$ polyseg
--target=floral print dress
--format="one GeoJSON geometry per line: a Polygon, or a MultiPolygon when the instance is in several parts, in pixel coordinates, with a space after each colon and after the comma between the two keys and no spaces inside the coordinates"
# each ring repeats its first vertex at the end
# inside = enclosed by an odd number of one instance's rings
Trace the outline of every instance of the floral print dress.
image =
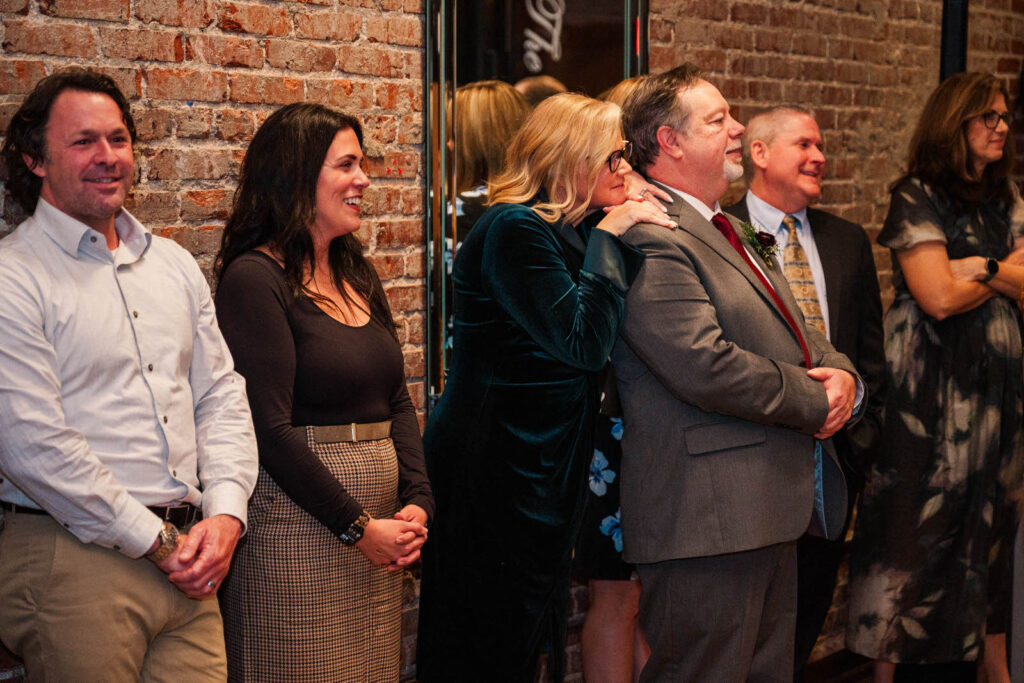
{"type": "MultiPolygon", "coordinates": [[[[979,659],[986,633],[1006,632],[1011,592],[1009,570],[1017,521],[1015,502],[1020,495],[1022,474],[1022,357],[1021,316],[1015,300],[1000,294],[969,311],[939,321],[925,314],[913,299],[894,256],[892,266],[896,298],[885,319],[888,390],[881,447],[860,504],[850,568],[850,610],[846,645],[859,654],[884,661],[922,664],[979,659]]],[[[877,242],[898,252],[928,241],[945,242],[950,260],[975,255],[1003,259],[1024,230],[1024,205],[1016,194],[1009,210],[988,202],[972,212],[957,212],[945,194],[915,178],[903,180],[894,190],[888,216],[877,242]]]]}
{"type": "Polygon", "coordinates": [[[622,535],[619,491],[622,453],[621,444],[623,427],[621,418],[599,414],[595,422],[594,452],[589,471],[589,493],[586,511],[574,559],[574,575],[581,580],[627,580],[631,578],[634,566],[622,560],[622,535]]]}

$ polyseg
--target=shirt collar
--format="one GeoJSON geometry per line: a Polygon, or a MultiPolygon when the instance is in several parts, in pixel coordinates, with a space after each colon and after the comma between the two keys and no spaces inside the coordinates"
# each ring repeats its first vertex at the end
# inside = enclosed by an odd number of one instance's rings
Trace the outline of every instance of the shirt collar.
{"type": "Polygon", "coordinates": [[[676,195],[685,201],[699,213],[703,217],[710,222],[711,218],[716,214],[721,212],[719,203],[716,201],[713,207],[709,207],[701,200],[687,193],[659,182],[653,181],[659,186],[676,195]]]}
{"type": "MultiPolygon", "coordinates": [[[[100,239],[93,242],[89,238],[100,235],[93,229],[50,204],[40,196],[33,215],[44,231],[53,241],[72,257],[77,258],[84,253],[99,255],[105,253],[113,257],[104,240],[100,239]]],[[[121,242],[125,247],[127,260],[132,261],[141,257],[149,247],[152,237],[150,232],[123,207],[115,219],[115,230],[121,242]]]]}
{"type": "MultiPolygon", "coordinates": [[[[788,232],[781,222],[787,214],[766,202],[748,190],[746,197],[747,205],[752,224],[759,229],[777,235],[788,232]]],[[[804,235],[809,228],[806,207],[799,211],[788,214],[794,216],[799,222],[797,229],[799,235],[804,235]]]]}

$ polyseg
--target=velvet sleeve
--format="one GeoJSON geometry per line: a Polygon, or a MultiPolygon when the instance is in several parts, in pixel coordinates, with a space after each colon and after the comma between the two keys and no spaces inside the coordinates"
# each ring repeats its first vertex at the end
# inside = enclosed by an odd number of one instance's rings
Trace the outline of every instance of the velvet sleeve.
{"type": "Polygon", "coordinates": [[[269,261],[243,255],[229,266],[221,279],[216,296],[216,309],[219,324],[233,356],[237,371],[245,378],[259,450],[259,463],[291,499],[335,534],[341,534],[362,513],[362,509],[307,445],[304,430],[292,425],[292,408],[296,366],[295,346],[289,320],[292,297],[282,276],[272,269],[277,267],[269,261]]]}
{"type": "Polygon", "coordinates": [[[512,205],[489,227],[483,251],[482,268],[485,289],[544,351],[569,366],[596,372],[604,366],[616,337],[624,309],[625,291],[638,269],[638,256],[606,231],[594,230],[589,240],[578,284],[572,277],[563,252],[566,247],[559,242],[554,231],[558,227],[549,225],[526,206],[512,205]]]}

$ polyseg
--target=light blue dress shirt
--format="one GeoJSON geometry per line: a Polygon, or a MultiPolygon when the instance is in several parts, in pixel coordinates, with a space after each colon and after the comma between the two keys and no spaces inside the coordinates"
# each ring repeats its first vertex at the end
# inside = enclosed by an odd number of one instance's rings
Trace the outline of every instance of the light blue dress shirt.
{"type": "Polygon", "coordinates": [[[103,236],[40,199],[34,214],[0,243],[0,500],[45,509],[81,541],[113,548],[133,558],[143,555],[157,537],[162,522],[145,506],[188,502],[201,506],[205,517],[226,513],[245,521],[247,502],[257,475],[257,451],[243,379],[236,372],[216,322],[209,288],[193,257],[173,241],[154,236],[125,210],[114,222],[121,246],[112,253],[103,236]]]}
{"type": "MultiPolygon", "coordinates": [[[[826,336],[831,342],[831,335],[825,277],[816,243],[808,220],[806,208],[792,214],[798,220],[797,233],[811,269],[826,330],[826,336]]],[[[774,235],[779,247],[778,253],[783,255],[788,241],[788,230],[781,221],[787,214],[768,204],[748,190],[745,199],[752,224],[758,229],[774,235]]]]}

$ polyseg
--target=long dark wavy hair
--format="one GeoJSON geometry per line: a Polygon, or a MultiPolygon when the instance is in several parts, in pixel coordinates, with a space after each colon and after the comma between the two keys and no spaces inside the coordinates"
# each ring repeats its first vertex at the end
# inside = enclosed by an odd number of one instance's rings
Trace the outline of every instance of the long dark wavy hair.
{"type": "Polygon", "coordinates": [[[1007,136],[1001,159],[986,166],[980,179],[973,177],[966,129],[972,119],[989,111],[998,95],[1002,95],[1008,107],[1011,103],[1005,84],[991,74],[976,72],[957,73],[944,80],[930,96],[925,105],[910,143],[907,176],[917,177],[948,194],[955,204],[965,209],[973,208],[983,201],[994,199],[1004,206],[1009,206],[1012,196],[1010,175],[1014,166],[1013,134],[1007,136]]]}
{"type": "MultiPolygon", "coordinates": [[[[317,181],[328,150],[338,132],[352,129],[362,147],[363,137],[360,123],[353,117],[316,104],[299,103],[285,106],[271,115],[254,135],[243,160],[239,183],[233,198],[233,210],[224,228],[221,246],[215,264],[216,277],[221,278],[227,267],[241,254],[265,245],[282,260],[285,279],[296,295],[304,295],[319,303],[332,306],[330,300],[305,285],[315,268],[314,244],[310,231],[315,219],[317,181]]],[[[347,282],[368,302],[370,316],[397,337],[392,316],[375,270],[363,255],[361,242],[351,233],[333,239],[329,245],[328,262],[332,279],[341,296],[350,304],[360,306],[347,293],[342,283],[347,282]]]]}

